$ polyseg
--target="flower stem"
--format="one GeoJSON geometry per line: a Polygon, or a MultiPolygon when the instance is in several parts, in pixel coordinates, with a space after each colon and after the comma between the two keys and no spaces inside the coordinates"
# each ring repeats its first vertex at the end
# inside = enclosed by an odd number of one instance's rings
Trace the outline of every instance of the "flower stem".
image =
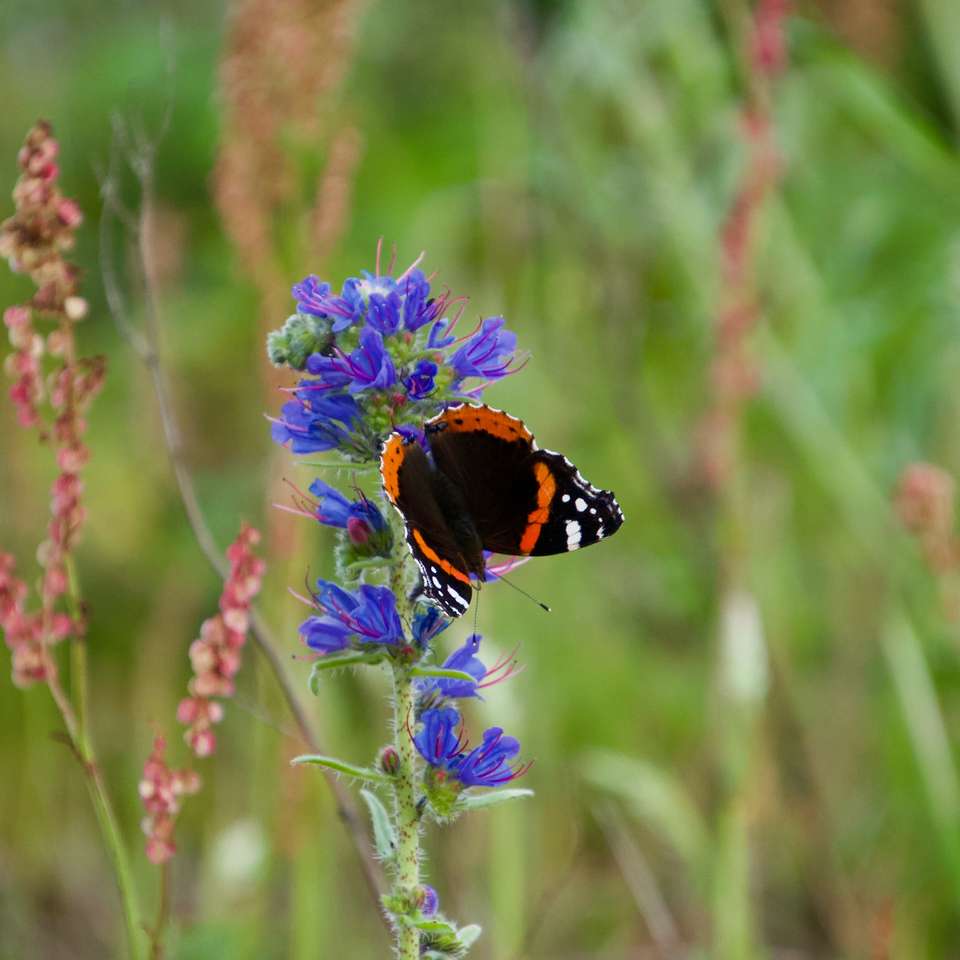
{"type": "MultiPolygon", "coordinates": [[[[420,842],[420,828],[416,794],[416,754],[413,743],[407,731],[407,726],[412,720],[414,705],[414,683],[409,668],[398,664],[393,667],[395,744],[399,759],[399,768],[394,779],[395,823],[397,845],[392,895],[396,902],[412,900],[419,884],[420,842]]],[[[399,925],[396,931],[399,960],[417,960],[419,953],[419,931],[414,926],[399,925]]]]}
{"type": "MultiPolygon", "coordinates": [[[[397,840],[397,845],[391,895],[394,902],[412,902],[420,882],[420,821],[417,805],[416,787],[417,779],[417,754],[408,729],[413,722],[415,703],[415,689],[411,666],[396,661],[393,665],[394,708],[393,722],[395,746],[399,759],[398,770],[394,778],[394,824],[397,840]]],[[[420,953],[420,934],[416,927],[398,923],[396,930],[398,960],[417,960],[420,953]]],[[[404,577],[404,556],[399,556],[392,571],[391,587],[396,597],[398,612],[402,620],[409,622],[413,607],[407,596],[404,577]]]]}

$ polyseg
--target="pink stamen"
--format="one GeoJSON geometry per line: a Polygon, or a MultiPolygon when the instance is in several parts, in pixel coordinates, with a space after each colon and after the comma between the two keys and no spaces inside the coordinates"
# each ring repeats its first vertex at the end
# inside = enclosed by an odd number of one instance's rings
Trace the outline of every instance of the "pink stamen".
{"type": "Polygon", "coordinates": [[[375,277],[379,278],[380,272],[381,257],[383,244],[383,238],[379,237],[376,246],[375,269],[375,277]]]}
{"type": "Polygon", "coordinates": [[[297,516],[301,516],[312,520],[317,518],[314,513],[304,510],[298,509],[279,503],[273,503],[272,506],[277,509],[297,516]]]}
{"type": "Polygon", "coordinates": [[[421,251],[421,252],[402,274],[398,277],[398,281],[405,280],[411,272],[418,267],[425,257],[425,251],[421,251]]]}
{"type": "Polygon", "coordinates": [[[391,243],[391,257],[387,269],[387,275],[392,275],[394,266],[395,266],[397,255],[397,248],[396,243],[391,243]]]}

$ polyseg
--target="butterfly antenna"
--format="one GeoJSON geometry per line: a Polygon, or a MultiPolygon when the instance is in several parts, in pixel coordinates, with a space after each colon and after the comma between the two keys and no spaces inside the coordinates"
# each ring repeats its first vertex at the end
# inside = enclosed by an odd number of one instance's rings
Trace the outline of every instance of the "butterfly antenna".
{"type": "Polygon", "coordinates": [[[474,614],[473,633],[476,634],[477,632],[479,612],[479,606],[481,594],[480,591],[476,591],[476,601],[474,607],[474,614]]]}
{"type": "Polygon", "coordinates": [[[542,609],[547,612],[552,612],[551,607],[536,598],[518,586],[514,584],[505,577],[488,570],[488,572],[499,581],[506,584],[519,593],[536,604],[542,609]]]}

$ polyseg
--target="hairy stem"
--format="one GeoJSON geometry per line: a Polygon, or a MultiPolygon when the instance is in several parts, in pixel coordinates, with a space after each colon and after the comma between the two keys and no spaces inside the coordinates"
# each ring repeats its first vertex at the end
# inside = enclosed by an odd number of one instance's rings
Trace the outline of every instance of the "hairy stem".
{"type": "MultiPolygon", "coordinates": [[[[396,902],[409,901],[415,897],[420,881],[420,819],[417,807],[417,781],[418,767],[417,754],[409,730],[414,721],[415,689],[411,667],[405,664],[393,663],[394,716],[393,720],[395,748],[399,758],[398,770],[394,780],[394,824],[397,840],[392,895],[396,902]]],[[[419,957],[420,937],[418,928],[401,924],[396,927],[398,960],[415,960],[419,957]]],[[[394,568],[391,583],[401,620],[409,623],[412,606],[407,598],[404,581],[404,560],[401,555],[394,568]]]]}

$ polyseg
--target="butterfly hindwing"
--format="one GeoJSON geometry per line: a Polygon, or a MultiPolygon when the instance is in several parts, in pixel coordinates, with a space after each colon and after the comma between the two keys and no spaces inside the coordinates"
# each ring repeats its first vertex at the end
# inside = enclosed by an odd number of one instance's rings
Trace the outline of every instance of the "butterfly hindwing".
{"type": "Polygon", "coordinates": [[[468,609],[472,595],[469,575],[463,561],[463,552],[434,494],[434,470],[421,447],[395,432],[386,442],[381,453],[381,471],[385,492],[403,518],[407,542],[420,570],[425,595],[449,616],[458,617],[468,609]]]}

